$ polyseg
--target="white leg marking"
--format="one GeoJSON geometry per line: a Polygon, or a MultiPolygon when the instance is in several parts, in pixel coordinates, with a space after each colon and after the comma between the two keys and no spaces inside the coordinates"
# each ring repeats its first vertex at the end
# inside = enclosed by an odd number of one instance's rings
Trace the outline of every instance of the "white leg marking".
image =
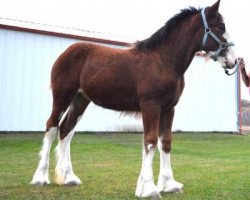
{"type": "Polygon", "coordinates": [[[152,144],[149,144],[147,147],[148,153],[146,152],[144,146],[143,149],[143,155],[142,166],[140,174],[137,182],[137,186],[136,190],[135,195],[139,197],[155,197],[159,198],[160,196],[160,195],[156,186],[154,183],[153,176],[153,158],[155,150],[152,144]]]}
{"type": "Polygon", "coordinates": [[[57,136],[57,128],[55,127],[53,127],[49,129],[49,130],[45,135],[42,148],[40,152],[40,161],[37,169],[30,184],[40,185],[49,184],[50,182],[48,176],[49,160],[51,145],[57,136]]]}
{"type": "Polygon", "coordinates": [[[160,154],[160,171],[157,186],[159,191],[170,192],[181,192],[183,187],[183,184],[180,183],[174,180],[173,176],[172,167],[171,169],[170,153],[165,153],[162,149],[162,142],[160,138],[158,140],[158,147],[160,154]]]}
{"type": "Polygon", "coordinates": [[[59,140],[58,146],[56,148],[57,159],[57,163],[55,171],[56,174],[55,179],[56,183],[60,185],[77,185],[81,184],[81,182],[79,178],[74,174],[71,162],[70,149],[70,143],[72,138],[74,134],[74,130],[71,130],[69,134],[63,140],[59,140]]]}

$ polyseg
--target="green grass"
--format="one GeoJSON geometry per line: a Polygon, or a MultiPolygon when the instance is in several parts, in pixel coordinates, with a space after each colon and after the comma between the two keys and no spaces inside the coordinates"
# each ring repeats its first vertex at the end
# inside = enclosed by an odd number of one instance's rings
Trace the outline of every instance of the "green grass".
{"type": "MultiPolygon", "coordinates": [[[[53,173],[55,166],[55,155],[51,153],[50,174],[51,185],[40,187],[29,185],[38,163],[38,155],[42,142],[43,134],[0,134],[0,199],[68,199],[80,199],[107,200],[114,199],[125,200],[138,199],[134,195],[137,179],[141,165],[141,154],[142,134],[104,134],[100,135],[92,134],[78,134],[73,138],[71,148],[73,168],[75,172],[82,181],[82,185],[74,187],[57,186],[53,180],[53,173]]],[[[245,200],[250,199],[250,135],[246,136],[242,136],[230,134],[208,133],[210,134],[182,133],[180,134],[174,134],[172,153],[172,164],[176,180],[184,183],[183,193],[175,194],[162,194],[162,199],[182,199],[199,200],[208,199],[245,200]]],[[[154,165],[155,179],[157,178],[159,170],[159,156],[156,152],[154,165]]]]}

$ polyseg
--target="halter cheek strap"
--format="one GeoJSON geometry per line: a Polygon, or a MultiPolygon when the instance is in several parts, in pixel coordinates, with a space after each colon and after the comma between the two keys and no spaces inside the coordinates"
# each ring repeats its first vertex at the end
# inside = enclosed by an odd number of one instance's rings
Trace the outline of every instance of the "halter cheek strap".
{"type": "Polygon", "coordinates": [[[202,46],[204,49],[209,35],[219,44],[219,47],[215,53],[210,57],[215,61],[217,61],[219,55],[222,51],[223,50],[229,47],[229,46],[233,46],[235,45],[231,42],[227,43],[222,42],[214,33],[208,25],[205,14],[205,10],[204,8],[201,12],[202,19],[204,27],[205,34],[204,35],[202,43],[202,46]]]}

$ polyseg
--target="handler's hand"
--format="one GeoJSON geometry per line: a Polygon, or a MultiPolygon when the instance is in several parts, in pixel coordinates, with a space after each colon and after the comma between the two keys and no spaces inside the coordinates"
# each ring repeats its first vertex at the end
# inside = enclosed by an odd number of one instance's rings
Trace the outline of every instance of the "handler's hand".
{"type": "Polygon", "coordinates": [[[239,62],[239,67],[241,70],[245,68],[245,63],[243,59],[244,58],[239,58],[238,57],[237,62],[239,62]]]}

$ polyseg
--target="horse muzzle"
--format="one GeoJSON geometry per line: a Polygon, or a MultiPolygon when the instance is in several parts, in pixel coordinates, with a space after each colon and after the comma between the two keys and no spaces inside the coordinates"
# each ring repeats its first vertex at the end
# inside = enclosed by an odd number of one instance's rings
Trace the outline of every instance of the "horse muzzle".
{"type": "Polygon", "coordinates": [[[227,59],[226,58],[225,67],[227,69],[232,69],[237,66],[238,61],[237,60],[236,58],[234,62],[231,62],[227,59]]]}

